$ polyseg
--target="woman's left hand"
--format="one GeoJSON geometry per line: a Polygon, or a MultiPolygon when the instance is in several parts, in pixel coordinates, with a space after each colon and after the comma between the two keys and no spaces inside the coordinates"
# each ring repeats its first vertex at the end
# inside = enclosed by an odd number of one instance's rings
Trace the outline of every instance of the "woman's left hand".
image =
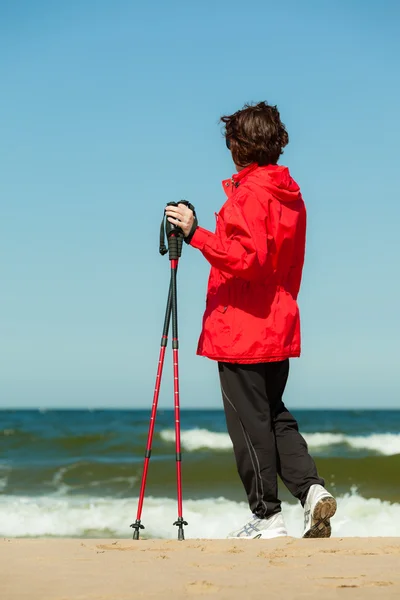
{"type": "Polygon", "coordinates": [[[185,237],[187,237],[191,231],[194,221],[194,216],[193,211],[184,204],[179,204],[176,206],[167,206],[165,210],[169,222],[175,225],[180,228],[183,232],[185,237]]]}

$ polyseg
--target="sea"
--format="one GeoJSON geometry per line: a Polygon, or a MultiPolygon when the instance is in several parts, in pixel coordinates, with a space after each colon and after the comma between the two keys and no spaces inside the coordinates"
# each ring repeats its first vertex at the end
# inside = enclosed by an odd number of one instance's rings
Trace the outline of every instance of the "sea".
{"type": "MultiPolygon", "coordinates": [[[[2,410],[0,414],[0,537],[53,537],[132,538],[131,524],[135,521],[150,414],[149,410],[2,410]]],[[[338,499],[338,511],[332,522],[332,536],[400,536],[400,410],[298,410],[293,412],[327,487],[338,499]]],[[[249,510],[241,483],[238,477],[223,412],[216,410],[183,410],[181,416],[182,437],[183,515],[188,524],[185,528],[185,538],[223,538],[248,518],[249,510]]],[[[143,538],[177,538],[177,529],[173,524],[177,517],[174,415],[171,410],[158,410],[142,518],[145,529],[140,533],[143,538]]],[[[301,537],[304,511],[282,484],[280,494],[289,535],[301,537]]]]}

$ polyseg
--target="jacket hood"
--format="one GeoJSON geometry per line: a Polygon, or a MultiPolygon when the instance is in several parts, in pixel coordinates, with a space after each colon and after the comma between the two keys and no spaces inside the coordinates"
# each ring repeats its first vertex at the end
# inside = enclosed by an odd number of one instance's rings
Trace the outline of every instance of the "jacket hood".
{"type": "Polygon", "coordinates": [[[236,184],[255,184],[267,190],[277,199],[282,202],[287,203],[298,200],[301,196],[300,188],[290,174],[288,167],[279,165],[275,165],[259,166],[256,164],[247,167],[232,177],[236,184]]]}

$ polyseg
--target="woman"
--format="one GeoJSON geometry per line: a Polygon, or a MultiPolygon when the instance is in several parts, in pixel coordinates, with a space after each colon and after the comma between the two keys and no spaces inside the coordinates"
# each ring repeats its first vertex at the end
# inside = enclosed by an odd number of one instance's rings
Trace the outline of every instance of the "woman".
{"type": "Polygon", "coordinates": [[[200,250],[211,265],[206,306],[197,353],[217,361],[228,431],[232,441],[238,470],[247,494],[252,516],[243,527],[228,536],[238,538],[269,538],[287,535],[277,491],[277,474],[304,508],[304,537],[329,537],[331,533],[330,520],[336,510],[336,500],[326,491],[294,418],[287,410],[282,400],[289,372],[289,358],[300,356],[300,322],[297,302],[305,253],[306,211],[299,187],[291,177],[288,168],[277,164],[279,158],[288,142],[288,135],[276,107],[262,102],[254,106],[246,105],[242,110],[221,119],[225,126],[225,137],[238,173],[222,184],[228,198],[218,215],[215,234],[198,226],[196,218],[187,206],[167,207],[166,212],[169,221],[182,229],[186,240],[191,246],[200,250]]]}

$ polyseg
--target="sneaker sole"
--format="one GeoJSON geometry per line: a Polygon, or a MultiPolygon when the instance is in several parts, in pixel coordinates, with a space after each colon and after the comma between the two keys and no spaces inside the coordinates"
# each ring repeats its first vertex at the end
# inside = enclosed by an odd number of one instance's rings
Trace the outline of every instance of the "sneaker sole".
{"type": "Polygon", "coordinates": [[[258,534],[253,537],[247,536],[227,536],[226,540],[227,539],[244,540],[250,540],[259,539],[261,538],[261,534],[258,534]]]}
{"type": "Polygon", "coordinates": [[[287,537],[288,533],[284,534],[282,533],[271,535],[264,535],[260,533],[260,534],[255,535],[254,537],[246,536],[240,536],[242,537],[234,536],[229,536],[225,539],[247,540],[264,539],[274,539],[278,537],[287,537]]]}
{"type": "Polygon", "coordinates": [[[303,538],[329,538],[331,535],[331,529],[330,520],[334,515],[337,508],[337,504],[335,498],[329,496],[318,501],[313,512],[312,518],[315,523],[309,530],[304,533],[303,538]]]}

